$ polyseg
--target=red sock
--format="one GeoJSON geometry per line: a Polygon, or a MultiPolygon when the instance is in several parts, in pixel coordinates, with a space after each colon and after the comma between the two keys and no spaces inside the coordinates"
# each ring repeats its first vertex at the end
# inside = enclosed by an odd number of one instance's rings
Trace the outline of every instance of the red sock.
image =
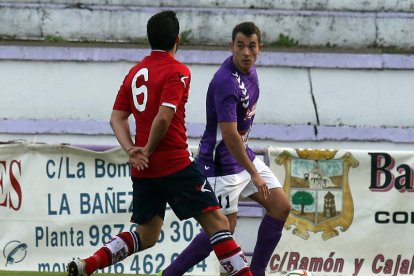
{"type": "Polygon", "coordinates": [[[139,251],[140,249],[140,240],[138,234],[135,232],[122,232],[113,238],[90,257],[85,259],[86,265],[85,272],[90,275],[98,269],[104,268],[114,264],[139,251]]]}
{"type": "Polygon", "coordinates": [[[237,276],[241,275],[246,276],[252,276],[247,260],[245,256],[240,248],[234,240],[230,232],[228,231],[221,231],[213,235],[210,239],[213,249],[220,262],[220,263],[227,273],[228,275],[237,276]]]}
{"type": "Polygon", "coordinates": [[[91,256],[91,257],[84,259],[84,260],[86,264],[85,269],[86,274],[89,275],[90,275],[97,270],[98,266],[97,267],[97,262],[94,257],[95,256],[91,256]]]}
{"type": "Polygon", "coordinates": [[[103,268],[110,265],[111,260],[110,253],[111,252],[107,252],[107,248],[103,247],[98,250],[98,251],[94,253],[94,255],[84,260],[86,264],[85,268],[85,272],[89,275],[90,275],[98,269],[103,268]]]}

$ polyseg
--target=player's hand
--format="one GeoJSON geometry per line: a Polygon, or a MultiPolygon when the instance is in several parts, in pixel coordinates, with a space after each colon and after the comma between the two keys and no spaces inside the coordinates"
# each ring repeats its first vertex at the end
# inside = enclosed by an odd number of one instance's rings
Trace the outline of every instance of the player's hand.
{"type": "Polygon", "coordinates": [[[261,175],[257,173],[258,174],[253,175],[251,180],[258,190],[259,196],[263,197],[264,199],[268,199],[267,198],[270,193],[267,185],[265,181],[261,175]]]}
{"type": "Polygon", "coordinates": [[[131,165],[131,166],[135,167],[138,171],[144,170],[144,169],[148,168],[149,162],[149,158],[147,154],[145,152],[143,148],[137,147],[133,147],[129,149],[128,150],[129,161],[131,165]]]}

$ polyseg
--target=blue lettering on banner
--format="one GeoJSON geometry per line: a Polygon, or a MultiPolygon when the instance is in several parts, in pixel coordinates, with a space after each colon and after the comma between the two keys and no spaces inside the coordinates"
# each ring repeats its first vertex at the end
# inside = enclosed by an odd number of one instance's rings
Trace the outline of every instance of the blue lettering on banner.
{"type": "MultiPolygon", "coordinates": [[[[67,229],[63,229],[55,230],[51,227],[47,226],[35,226],[35,243],[36,247],[44,246],[47,247],[53,247],[84,246],[85,243],[94,246],[108,242],[113,236],[125,231],[135,231],[136,227],[136,223],[129,226],[122,224],[117,224],[91,225],[88,230],[84,231],[76,229],[72,226],[67,229]]],[[[168,232],[172,234],[166,237],[164,230],[162,230],[158,242],[170,242],[174,243],[189,242],[201,231],[201,227],[198,222],[192,220],[188,220],[181,222],[178,220],[173,220],[169,226],[168,232]]]]}
{"type": "MultiPolygon", "coordinates": [[[[132,274],[154,274],[159,273],[162,269],[164,265],[168,264],[169,259],[173,260],[180,254],[176,252],[171,255],[171,258],[167,255],[163,253],[153,254],[144,254],[146,255],[137,254],[132,257],[130,265],[126,262],[121,262],[105,268],[104,269],[100,269],[95,273],[101,273],[132,274]]],[[[38,263],[38,272],[66,272],[66,263],[38,263]]],[[[186,272],[191,272],[194,270],[196,270],[204,273],[207,269],[207,265],[205,259],[186,272]]]]}
{"type": "MultiPolygon", "coordinates": [[[[100,225],[92,224],[85,228],[84,224],[80,230],[73,226],[65,228],[53,228],[56,226],[47,226],[43,225],[35,226],[34,231],[35,242],[34,243],[36,247],[70,247],[79,248],[93,246],[100,246],[108,242],[114,236],[122,232],[136,230],[136,224],[118,224],[106,224],[100,225]]],[[[138,274],[156,274],[168,264],[172,262],[180,253],[174,251],[166,253],[161,248],[159,252],[147,254],[136,254],[130,258],[126,262],[122,262],[98,271],[99,273],[138,274]]],[[[173,244],[191,241],[201,230],[201,226],[194,220],[189,220],[182,222],[177,219],[173,219],[169,224],[164,225],[165,230],[162,230],[158,243],[165,243],[173,244]]],[[[38,263],[38,270],[46,272],[64,272],[65,266],[60,263],[38,263]]],[[[203,272],[207,271],[208,265],[204,259],[187,272],[203,272]]]]}
{"type": "Polygon", "coordinates": [[[80,214],[94,214],[123,213],[132,213],[132,197],[133,193],[132,191],[126,192],[111,192],[112,187],[107,187],[108,192],[103,195],[98,193],[93,194],[85,193],[80,193],[80,214]]]}
{"type": "MultiPolygon", "coordinates": [[[[60,179],[64,178],[71,179],[77,179],[86,178],[86,164],[81,161],[75,161],[68,157],[62,156],[56,160],[52,159],[47,160],[45,166],[46,174],[49,179],[60,179]]],[[[102,159],[96,158],[94,161],[94,168],[95,178],[101,178],[106,177],[113,178],[117,177],[119,178],[130,177],[130,171],[131,167],[129,162],[121,163],[115,163],[102,159]]]]}
{"type": "Polygon", "coordinates": [[[52,231],[47,225],[46,227],[36,226],[35,229],[35,243],[36,247],[44,246],[47,247],[53,247],[84,246],[84,236],[83,231],[79,230],[75,230],[72,226],[68,229],[59,231],[52,231]]]}
{"type": "Polygon", "coordinates": [[[66,272],[66,263],[51,263],[53,264],[47,263],[39,263],[38,266],[38,271],[41,272],[66,272]]]}
{"type": "MultiPolygon", "coordinates": [[[[162,253],[152,254],[139,255],[141,254],[134,255],[132,262],[129,270],[135,274],[154,274],[158,273],[162,270],[163,266],[174,261],[174,260],[180,253],[173,253],[168,260],[166,255],[162,253]]],[[[200,271],[205,272],[207,267],[205,260],[203,260],[193,267],[186,272],[192,272],[196,268],[200,271]]]]}
{"type": "Polygon", "coordinates": [[[62,194],[60,198],[60,200],[54,201],[52,198],[52,194],[49,193],[48,196],[48,215],[62,215],[63,213],[67,214],[71,214],[71,213],[68,201],[67,196],[66,194],[62,194]],[[57,204],[52,206],[52,201],[57,204]],[[57,206],[57,210],[56,208],[57,206]]]}
{"type": "Polygon", "coordinates": [[[128,226],[121,224],[114,224],[112,225],[106,224],[101,226],[91,225],[88,230],[84,231],[76,229],[73,227],[66,229],[62,229],[56,230],[48,226],[35,226],[35,243],[36,247],[76,247],[89,245],[95,246],[104,244],[110,240],[114,236],[125,231],[135,231],[136,227],[136,224],[132,224],[128,226]]]}
{"type": "Polygon", "coordinates": [[[118,164],[113,163],[106,161],[102,159],[95,159],[95,177],[97,178],[101,178],[107,176],[110,178],[119,177],[130,177],[130,164],[129,162],[118,164]]]}
{"type": "Polygon", "coordinates": [[[46,162],[46,175],[51,179],[56,179],[67,178],[69,179],[78,178],[78,179],[86,177],[86,172],[85,163],[80,161],[77,162],[70,159],[70,157],[65,157],[61,156],[58,161],[51,159],[46,162]]]}

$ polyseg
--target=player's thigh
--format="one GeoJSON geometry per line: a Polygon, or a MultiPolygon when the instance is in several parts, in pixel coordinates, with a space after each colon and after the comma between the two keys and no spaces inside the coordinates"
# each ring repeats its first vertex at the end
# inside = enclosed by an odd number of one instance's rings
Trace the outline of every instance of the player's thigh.
{"type": "Polygon", "coordinates": [[[280,182],[270,168],[261,161],[258,161],[256,166],[258,170],[261,175],[265,180],[269,189],[270,195],[265,199],[258,197],[257,201],[266,209],[267,213],[273,217],[280,219],[285,220],[289,214],[291,207],[289,200],[280,182]]]}
{"type": "Polygon", "coordinates": [[[269,196],[265,199],[257,193],[250,196],[251,199],[257,202],[265,208],[267,215],[281,220],[285,220],[289,214],[291,207],[291,205],[284,191],[281,187],[269,189],[269,196]]]}
{"type": "Polygon", "coordinates": [[[176,174],[169,176],[166,180],[165,197],[169,205],[180,220],[182,220],[197,216],[210,210],[219,209],[219,205],[217,199],[211,186],[204,175],[200,171],[194,163],[176,174]]]}
{"type": "Polygon", "coordinates": [[[131,222],[139,224],[144,224],[150,221],[156,216],[161,217],[159,218],[164,219],[166,206],[166,202],[164,198],[160,194],[160,184],[163,181],[159,179],[150,179],[132,178],[133,186],[133,210],[131,218],[131,222]]]}
{"type": "Polygon", "coordinates": [[[250,175],[245,171],[237,174],[216,177],[212,177],[208,178],[209,181],[214,189],[216,195],[223,213],[226,215],[238,212],[238,206],[239,198],[242,192],[250,181],[250,175]]]}
{"type": "MultiPolygon", "coordinates": [[[[267,186],[269,190],[275,188],[281,188],[282,186],[280,182],[274,174],[270,169],[263,161],[256,157],[253,162],[257,170],[265,181],[267,186]]],[[[242,191],[241,196],[243,198],[248,197],[253,198],[251,197],[255,194],[259,192],[258,191],[255,185],[251,182],[245,187],[246,188],[242,191]]]]}

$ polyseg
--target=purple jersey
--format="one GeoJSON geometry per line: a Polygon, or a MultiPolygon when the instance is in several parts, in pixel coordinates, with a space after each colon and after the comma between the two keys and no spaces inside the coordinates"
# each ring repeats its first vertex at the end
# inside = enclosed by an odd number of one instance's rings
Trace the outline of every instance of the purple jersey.
{"type": "Polygon", "coordinates": [[[237,129],[246,147],[246,152],[252,162],[255,156],[253,152],[247,145],[248,137],[252,126],[256,108],[256,104],[259,97],[258,77],[254,65],[249,72],[245,74],[238,71],[232,61],[232,56],[227,58],[219,69],[215,74],[209,86],[206,98],[206,110],[207,122],[205,130],[199,146],[199,151],[196,160],[201,170],[207,177],[228,175],[238,173],[245,170],[233,157],[225,145],[221,133],[219,125],[220,122],[237,122],[237,129]]]}

